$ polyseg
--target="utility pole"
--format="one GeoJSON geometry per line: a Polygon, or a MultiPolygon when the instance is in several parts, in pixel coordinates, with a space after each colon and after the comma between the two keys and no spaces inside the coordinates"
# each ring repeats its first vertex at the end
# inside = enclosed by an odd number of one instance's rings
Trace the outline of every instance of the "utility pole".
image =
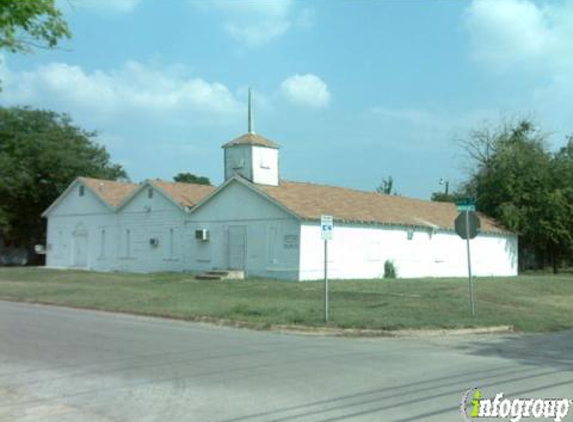
{"type": "Polygon", "coordinates": [[[440,178],[439,183],[442,187],[443,184],[444,188],[444,192],[447,197],[449,193],[449,181],[442,178],[440,178]]]}

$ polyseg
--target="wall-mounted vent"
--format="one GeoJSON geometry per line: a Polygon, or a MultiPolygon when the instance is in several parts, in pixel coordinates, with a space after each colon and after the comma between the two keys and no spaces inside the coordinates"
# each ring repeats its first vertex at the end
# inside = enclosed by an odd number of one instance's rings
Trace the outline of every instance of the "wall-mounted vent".
{"type": "Polygon", "coordinates": [[[294,235],[286,234],[288,235],[284,235],[284,248],[287,249],[294,249],[298,248],[298,235],[294,235]]]}
{"type": "Polygon", "coordinates": [[[208,229],[200,229],[195,231],[195,238],[204,242],[207,242],[209,239],[209,233],[208,229]]]}
{"type": "Polygon", "coordinates": [[[158,247],[159,245],[159,239],[157,238],[150,238],[149,241],[150,246],[154,247],[158,247]]]}

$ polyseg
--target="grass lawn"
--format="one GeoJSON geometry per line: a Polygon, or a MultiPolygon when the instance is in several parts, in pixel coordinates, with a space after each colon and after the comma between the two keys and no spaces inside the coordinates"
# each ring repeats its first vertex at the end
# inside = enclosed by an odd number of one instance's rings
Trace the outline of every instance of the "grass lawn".
{"type": "MultiPolygon", "coordinates": [[[[192,320],[202,317],[240,321],[261,327],[273,324],[294,324],[312,326],[323,326],[323,299],[324,285],[320,282],[291,282],[256,279],[241,281],[198,281],[188,274],[172,273],[150,274],[125,274],[54,270],[39,268],[0,268],[0,299],[35,302],[173,317],[192,320]]],[[[513,325],[516,330],[534,332],[573,328],[573,275],[527,275],[511,278],[477,278],[475,284],[477,318],[470,317],[467,290],[467,279],[417,279],[332,281],[330,293],[331,326],[347,328],[399,329],[450,328],[513,325]]]]}

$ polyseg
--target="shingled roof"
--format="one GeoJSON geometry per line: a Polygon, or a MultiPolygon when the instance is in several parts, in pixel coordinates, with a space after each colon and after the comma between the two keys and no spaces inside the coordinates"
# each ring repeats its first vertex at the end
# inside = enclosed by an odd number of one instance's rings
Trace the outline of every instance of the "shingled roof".
{"type": "MultiPolygon", "coordinates": [[[[458,213],[456,205],[451,203],[443,203],[357,190],[346,188],[297,182],[281,181],[280,186],[255,185],[264,193],[303,219],[317,220],[322,215],[332,215],[336,221],[351,222],[432,228],[454,230],[454,221],[458,213]]],[[[480,214],[482,232],[505,233],[510,233],[493,220],[480,214]]]]}
{"type": "Polygon", "coordinates": [[[133,192],[139,185],[135,183],[122,182],[82,177],[77,179],[87,186],[105,202],[112,207],[116,207],[121,203],[123,199],[133,192]]]}
{"type": "Polygon", "coordinates": [[[280,146],[275,142],[254,133],[248,133],[228,142],[221,147],[226,148],[236,145],[254,145],[261,146],[278,149],[280,146]]]}
{"type": "Polygon", "coordinates": [[[159,180],[149,180],[150,184],[158,187],[168,194],[174,200],[182,206],[193,207],[201,200],[216,189],[214,186],[208,185],[173,182],[167,182],[159,180]]]}
{"type": "MultiPolygon", "coordinates": [[[[158,180],[148,180],[149,184],[158,188],[167,194],[176,202],[182,206],[192,207],[207,195],[217,188],[210,185],[204,185],[187,183],[169,182],[158,180]]],[[[116,207],[119,205],[138,188],[141,184],[80,177],[78,180],[85,184],[104,201],[112,207],[116,207]]]]}
{"type": "MultiPolygon", "coordinates": [[[[321,215],[332,215],[337,221],[348,222],[431,228],[450,230],[454,230],[454,221],[459,212],[454,204],[429,201],[332,186],[300,182],[281,181],[279,186],[251,185],[304,220],[319,220],[321,215]]],[[[148,180],[150,184],[160,189],[182,206],[192,207],[217,189],[212,186],[206,185],[148,180]]],[[[86,185],[112,207],[116,207],[141,185],[133,183],[113,181],[81,177],[77,179],[86,185]]],[[[480,214],[482,232],[509,233],[506,229],[492,219],[480,214]]],[[[251,183],[241,178],[244,183],[251,183]]]]}

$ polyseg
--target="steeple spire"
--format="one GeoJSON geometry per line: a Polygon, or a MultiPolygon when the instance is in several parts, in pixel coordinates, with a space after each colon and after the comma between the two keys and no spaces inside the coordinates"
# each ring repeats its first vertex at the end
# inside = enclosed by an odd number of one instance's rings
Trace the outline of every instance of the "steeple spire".
{"type": "Polygon", "coordinates": [[[249,86],[248,95],[248,133],[250,134],[254,134],[253,112],[252,111],[252,96],[251,89],[249,86]]]}

